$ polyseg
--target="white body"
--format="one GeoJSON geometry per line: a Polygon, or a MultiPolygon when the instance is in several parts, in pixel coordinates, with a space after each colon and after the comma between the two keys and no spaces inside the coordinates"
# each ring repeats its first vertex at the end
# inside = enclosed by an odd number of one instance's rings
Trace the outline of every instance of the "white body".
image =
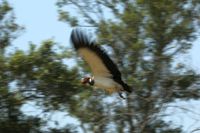
{"type": "Polygon", "coordinates": [[[122,86],[117,83],[110,78],[103,77],[99,76],[94,76],[94,84],[96,87],[104,89],[106,91],[111,94],[111,93],[118,92],[122,91],[123,90],[122,86]]]}

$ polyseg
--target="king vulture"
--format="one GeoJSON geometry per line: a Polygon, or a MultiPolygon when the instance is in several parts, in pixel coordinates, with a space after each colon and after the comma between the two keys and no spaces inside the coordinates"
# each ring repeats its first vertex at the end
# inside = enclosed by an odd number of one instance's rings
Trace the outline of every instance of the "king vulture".
{"type": "Polygon", "coordinates": [[[126,91],[130,93],[132,91],[130,87],[125,83],[123,82],[121,78],[121,74],[117,67],[114,63],[105,52],[105,51],[100,48],[100,47],[96,45],[95,41],[92,41],[90,37],[81,30],[79,29],[74,29],[71,34],[71,41],[75,49],[80,56],[86,61],[90,68],[94,76],[82,78],[82,83],[85,84],[89,84],[89,85],[104,89],[106,91],[111,94],[111,93],[118,92],[119,96],[123,98],[121,94],[122,91],[126,91]]]}

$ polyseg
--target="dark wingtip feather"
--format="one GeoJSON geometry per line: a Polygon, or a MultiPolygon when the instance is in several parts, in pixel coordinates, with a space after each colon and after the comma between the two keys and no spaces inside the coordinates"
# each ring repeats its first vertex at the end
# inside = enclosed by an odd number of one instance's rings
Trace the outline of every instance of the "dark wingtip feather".
{"type": "Polygon", "coordinates": [[[83,47],[90,44],[90,41],[88,40],[90,40],[88,35],[84,34],[82,30],[77,28],[76,28],[72,30],[71,37],[71,41],[75,49],[77,50],[81,47],[83,47]]]}

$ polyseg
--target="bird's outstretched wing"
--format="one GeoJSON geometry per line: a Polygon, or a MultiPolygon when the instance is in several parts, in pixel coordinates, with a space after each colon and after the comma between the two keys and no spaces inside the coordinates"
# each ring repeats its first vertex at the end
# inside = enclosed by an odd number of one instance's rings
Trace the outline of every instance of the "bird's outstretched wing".
{"type": "Polygon", "coordinates": [[[114,63],[109,57],[104,50],[95,44],[95,41],[92,41],[89,35],[85,34],[82,30],[78,29],[74,29],[72,32],[71,37],[71,41],[73,45],[76,50],[89,65],[91,69],[94,76],[98,76],[111,77],[116,80],[121,80],[121,74],[117,67],[114,63]]]}

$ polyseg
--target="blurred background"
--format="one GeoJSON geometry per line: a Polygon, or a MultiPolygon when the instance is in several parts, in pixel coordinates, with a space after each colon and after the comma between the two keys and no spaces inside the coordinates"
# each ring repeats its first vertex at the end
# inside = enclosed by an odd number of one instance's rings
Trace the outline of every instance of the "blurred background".
{"type": "Polygon", "coordinates": [[[200,61],[200,36],[199,32],[200,20],[200,0],[184,0],[180,1],[164,0],[73,0],[28,0],[0,0],[0,133],[200,133],[200,61]],[[90,74],[89,68],[75,52],[70,43],[69,38],[71,31],[74,27],[80,27],[87,33],[93,34],[99,44],[103,47],[118,66],[121,71],[123,78],[135,91],[131,94],[125,95],[126,99],[121,99],[117,94],[110,95],[100,90],[95,90],[88,86],[81,86],[80,79],[86,74],[90,74]]]}

